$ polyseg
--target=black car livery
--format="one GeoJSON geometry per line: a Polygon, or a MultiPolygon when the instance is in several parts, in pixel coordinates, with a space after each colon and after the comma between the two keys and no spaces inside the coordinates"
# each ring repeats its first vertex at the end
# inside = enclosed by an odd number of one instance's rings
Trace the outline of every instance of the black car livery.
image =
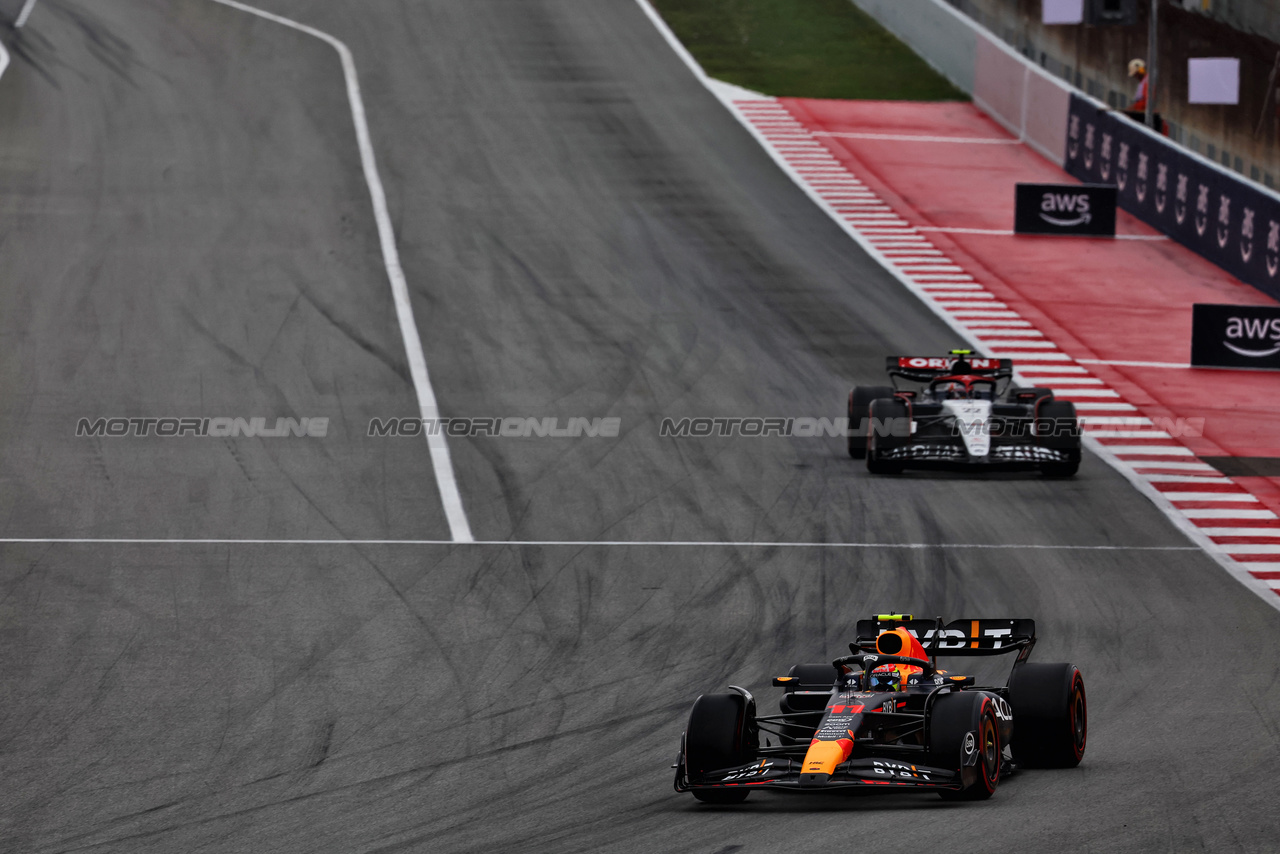
{"type": "Polygon", "coordinates": [[[1026,661],[1036,640],[1034,621],[1028,619],[916,620],[907,615],[882,615],[857,623],[857,640],[849,644],[852,654],[829,663],[797,665],[773,683],[784,690],[777,715],[758,715],[754,697],[744,688],[730,686],[732,692],[701,695],[693,705],[675,766],[675,789],[709,803],[738,803],[756,789],[816,791],[847,788],[934,791],[949,799],[990,798],[1000,781],[1018,767],[1073,767],[1083,759],[1087,737],[1087,710],[1083,678],[1071,664],[1031,664],[1026,661]],[[983,656],[1016,653],[1011,674],[1003,687],[975,687],[974,678],[938,668],[938,656],[983,656]]]}
{"type": "Polygon", "coordinates": [[[869,471],[878,474],[896,474],[907,468],[985,468],[1037,470],[1049,477],[1068,477],[1076,474],[1081,458],[1080,428],[1073,403],[1056,400],[1051,388],[1014,386],[1012,360],[971,356],[967,351],[954,351],[946,357],[888,357],[887,371],[893,386],[854,387],[848,397],[848,451],[853,458],[865,458],[869,471]]]}

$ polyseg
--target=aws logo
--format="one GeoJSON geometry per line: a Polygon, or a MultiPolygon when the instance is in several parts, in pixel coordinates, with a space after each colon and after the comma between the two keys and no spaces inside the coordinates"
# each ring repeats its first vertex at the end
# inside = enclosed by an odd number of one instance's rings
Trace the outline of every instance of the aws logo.
{"type": "Polygon", "coordinates": [[[1268,232],[1266,254],[1264,260],[1269,277],[1274,278],[1280,270],[1280,222],[1271,219],[1268,224],[1268,232]]]}
{"type": "MultiPolygon", "coordinates": [[[[1125,191],[1129,178],[1130,156],[1130,145],[1122,142],[1117,145],[1119,150],[1116,165],[1116,182],[1118,187],[1121,192],[1125,191]]],[[[1139,199],[1141,202],[1141,197],[1139,194],[1139,199]]]]}
{"type": "Polygon", "coordinates": [[[1253,358],[1263,358],[1280,353],[1280,319],[1229,317],[1226,331],[1226,339],[1223,343],[1228,349],[1242,356],[1253,358]],[[1232,340],[1252,346],[1244,347],[1233,344],[1232,340]],[[1256,349],[1259,343],[1264,348],[1273,344],[1269,349],[1256,349]]]}
{"type": "Polygon", "coordinates": [[[1253,256],[1254,248],[1255,225],[1254,221],[1256,213],[1252,208],[1244,207],[1242,211],[1240,251],[1243,262],[1248,263],[1253,256]]]}
{"type": "Polygon", "coordinates": [[[1071,115],[1069,119],[1068,144],[1068,157],[1071,161],[1077,159],[1080,149],[1080,117],[1076,115],[1071,115]]]}
{"type": "Polygon", "coordinates": [[[1048,192],[1043,195],[1040,210],[1041,219],[1055,226],[1066,228],[1078,226],[1090,222],[1092,218],[1089,193],[1056,193],[1048,192]]]}
{"type": "Polygon", "coordinates": [[[1209,187],[1201,183],[1198,187],[1198,192],[1194,222],[1196,231],[1198,236],[1203,236],[1207,228],[1209,216],[1209,187]]]}
{"type": "Polygon", "coordinates": [[[1231,206],[1231,199],[1224,195],[1220,195],[1219,200],[1219,212],[1216,232],[1217,236],[1217,241],[1220,249],[1225,249],[1230,240],[1231,206]]]}
{"type": "Polygon", "coordinates": [[[1150,159],[1148,155],[1144,153],[1139,153],[1137,159],[1137,170],[1135,190],[1135,194],[1139,203],[1145,203],[1149,189],[1149,177],[1150,159]]]}

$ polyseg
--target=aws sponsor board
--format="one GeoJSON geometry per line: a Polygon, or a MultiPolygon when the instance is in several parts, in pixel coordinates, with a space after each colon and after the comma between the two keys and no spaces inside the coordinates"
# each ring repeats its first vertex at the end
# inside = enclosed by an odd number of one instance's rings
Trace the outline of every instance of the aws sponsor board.
{"type": "Polygon", "coordinates": [[[1119,206],[1241,279],[1274,297],[1280,298],[1280,199],[1254,184],[1204,163],[1173,144],[1108,111],[1100,110],[1083,97],[1073,95],[1069,114],[1065,170],[1083,182],[1113,184],[1118,192],[1119,206]]]}
{"type": "Polygon", "coordinates": [[[1236,368],[1280,370],[1280,307],[1201,304],[1194,304],[1193,319],[1191,363],[1193,367],[1236,368]]]}
{"type": "Polygon", "coordinates": [[[1114,237],[1116,224],[1117,188],[1113,185],[1089,184],[1084,185],[1030,184],[1017,184],[1015,195],[1015,232],[1022,234],[1046,234],[1114,237]]]}

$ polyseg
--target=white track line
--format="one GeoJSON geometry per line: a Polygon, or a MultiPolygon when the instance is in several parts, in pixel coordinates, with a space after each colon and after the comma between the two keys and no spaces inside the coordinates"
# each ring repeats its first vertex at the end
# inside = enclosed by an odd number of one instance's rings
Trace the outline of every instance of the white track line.
{"type": "Polygon", "coordinates": [[[1180,445],[1135,445],[1129,446],[1114,445],[1110,446],[1112,452],[1118,454],[1176,456],[1195,456],[1190,449],[1180,445]]]}
{"type": "Polygon", "coordinates": [[[1112,366],[1157,368],[1174,369],[1190,369],[1191,365],[1183,363],[1152,362],[1140,361],[1109,360],[1087,359],[1082,359],[1075,360],[1082,364],[1088,364],[1112,366]]]}
{"type": "Polygon", "coordinates": [[[1022,141],[1015,139],[1004,139],[934,136],[849,132],[811,131],[811,136],[821,136],[854,139],[932,143],[975,144],[1002,145],[1021,145],[1022,141]]]}
{"type": "Polygon", "coordinates": [[[463,544],[452,540],[398,539],[228,539],[206,538],[183,539],[147,538],[0,538],[0,544],[104,545],[322,545],[364,546],[375,545],[400,546],[469,546],[584,547],[617,547],[626,546],[649,547],[695,547],[855,549],[893,549],[916,550],[939,549],[990,550],[1101,551],[1173,552],[1200,550],[1195,546],[1157,546],[945,543],[895,543],[861,542],[852,543],[719,541],[624,541],[530,540],[473,540],[463,544]]]}
{"type": "MultiPolygon", "coordinates": [[[[1017,233],[1011,230],[970,228],[963,227],[927,226],[917,226],[919,231],[959,234],[1001,236],[1013,236],[1017,233]]],[[[1130,240],[1161,241],[1170,239],[1165,235],[1140,235],[1116,234],[1113,239],[1130,240]]],[[[1022,235],[1027,237],[1042,236],[1040,235],[1022,235]]]]}
{"type": "Polygon", "coordinates": [[[1172,502],[1221,502],[1260,503],[1256,496],[1246,493],[1195,492],[1194,489],[1182,492],[1164,492],[1163,495],[1172,502]]]}
{"type": "MultiPolygon", "coordinates": [[[[338,39],[320,30],[233,0],[211,0],[217,3],[251,14],[310,35],[332,46],[340,55],[365,178],[371,197],[383,257],[422,419],[439,419],[439,408],[430,379],[419,333],[415,322],[406,279],[401,265],[385,194],[378,170],[353,57],[348,47],[338,39]]],[[[453,542],[464,543],[474,541],[457,484],[446,440],[442,432],[427,437],[438,488],[453,542]]]]}
{"type": "Polygon", "coordinates": [[[25,25],[30,15],[36,4],[37,0],[26,0],[26,1],[13,25],[14,29],[20,29],[25,25]]]}

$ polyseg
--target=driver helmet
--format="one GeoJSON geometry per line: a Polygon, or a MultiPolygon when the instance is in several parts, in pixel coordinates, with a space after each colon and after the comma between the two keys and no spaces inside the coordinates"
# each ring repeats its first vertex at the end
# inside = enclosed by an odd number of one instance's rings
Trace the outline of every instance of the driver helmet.
{"type": "Polygon", "coordinates": [[[946,399],[959,399],[965,397],[965,388],[963,384],[958,382],[951,382],[946,384],[939,389],[946,399]]]}
{"type": "Polygon", "coordinates": [[[902,675],[897,666],[892,665],[877,668],[871,673],[869,691],[880,691],[899,692],[902,687],[902,675]]]}

